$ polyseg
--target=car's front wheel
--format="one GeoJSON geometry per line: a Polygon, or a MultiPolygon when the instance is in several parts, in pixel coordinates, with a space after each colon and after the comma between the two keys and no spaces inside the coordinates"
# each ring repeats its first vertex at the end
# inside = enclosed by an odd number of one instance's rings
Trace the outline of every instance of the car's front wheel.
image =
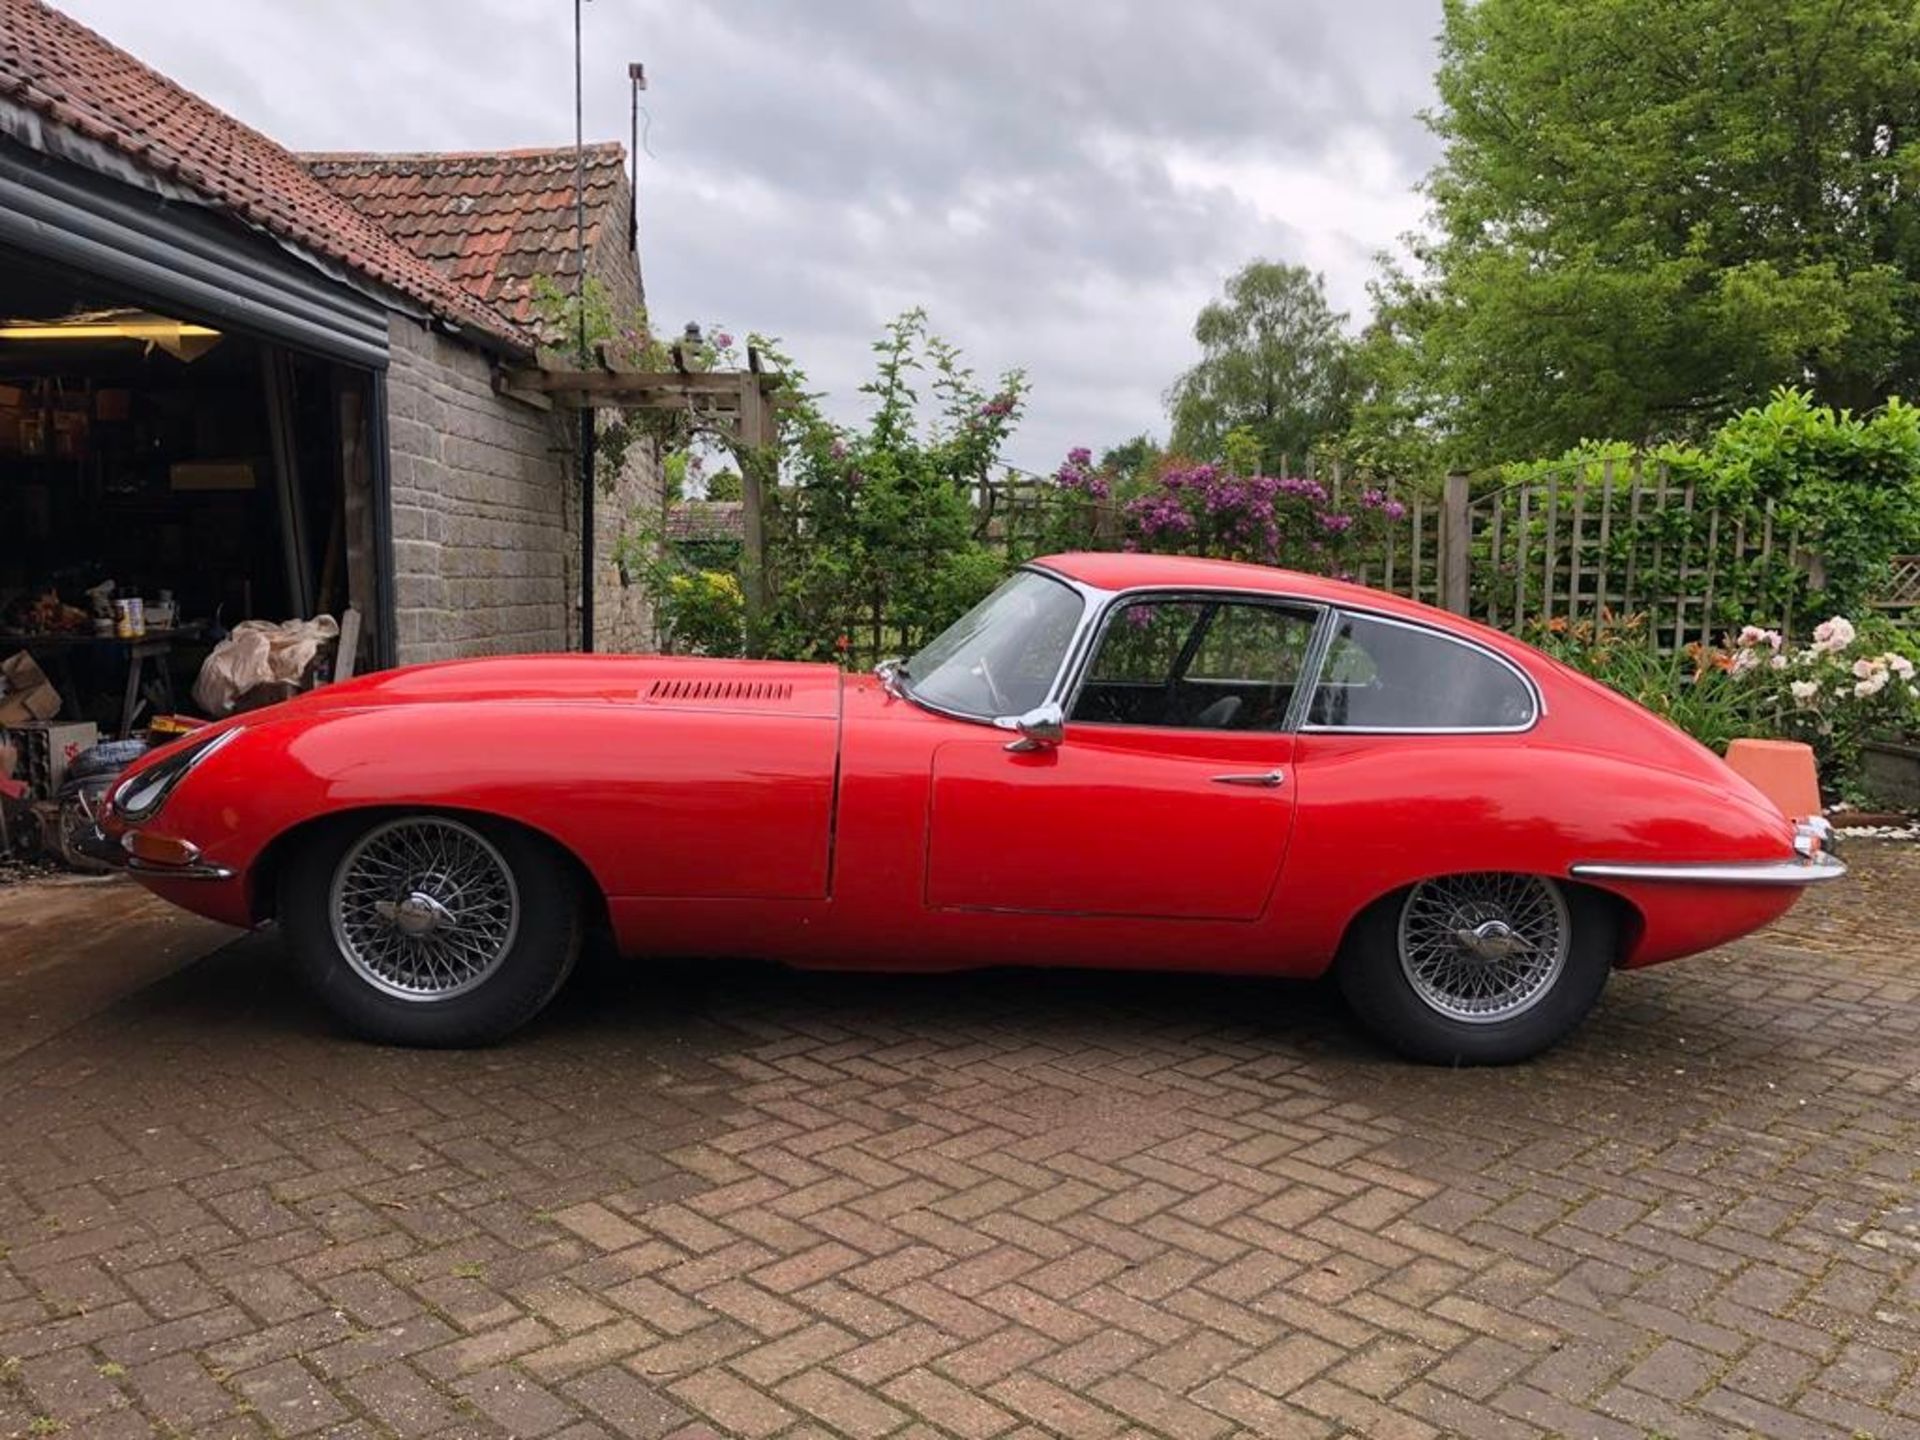
{"type": "Polygon", "coordinates": [[[1507,873],[1475,873],[1439,877],[1421,882],[1376,904],[1355,923],[1336,963],[1336,975],[1349,1004],[1367,1026],[1402,1053],[1419,1060],[1449,1064],[1503,1064],[1530,1057],[1558,1042],[1586,1017],[1604,987],[1616,951],[1617,927],[1614,911],[1600,898],[1541,876],[1507,873]]]}
{"type": "Polygon", "coordinates": [[[456,1048],[492,1043],[534,1017],[556,993],[574,965],[581,939],[581,898],[571,870],[548,842],[515,827],[476,817],[430,812],[343,818],[314,830],[287,858],[280,875],[279,918],[299,967],[318,997],[355,1033],[378,1042],[456,1048]]]}

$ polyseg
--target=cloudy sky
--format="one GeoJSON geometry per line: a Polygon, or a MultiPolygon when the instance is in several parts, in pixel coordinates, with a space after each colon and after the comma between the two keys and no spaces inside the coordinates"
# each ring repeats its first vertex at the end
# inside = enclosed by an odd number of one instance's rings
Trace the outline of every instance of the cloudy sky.
{"type": "MultiPolygon", "coordinates": [[[[650,122],[640,178],[642,261],[655,323],[676,327],[688,317],[778,335],[843,414],[856,413],[871,340],[890,316],[917,303],[983,374],[1024,366],[1033,381],[1031,408],[1009,458],[1047,470],[1069,444],[1110,445],[1144,428],[1164,435],[1163,389],[1194,358],[1193,313],[1235,268],[1254,255],[1305,263],[1323,271],[1336,305],[1362,320],[1374,256],[1419,220],[1415,184],[1437,153],[1415,113],[1429,103],[1440,0],[735,0],[591,0],[584,6],[587,138],[627,137],[629,59],[646,63],[650,122]]],[[[293,149],[481,149],[572,142],[572,5],[566,0],[192,0],[55,0],[83,22],[293,149]]]]}

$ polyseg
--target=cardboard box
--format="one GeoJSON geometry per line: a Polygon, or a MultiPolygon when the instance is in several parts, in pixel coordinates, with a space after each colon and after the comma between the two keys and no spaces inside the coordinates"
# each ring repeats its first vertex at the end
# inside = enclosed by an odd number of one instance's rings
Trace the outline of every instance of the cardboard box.
{"type": "Polygon", "coordinates": [[[60,711],[61,701],[57,690],[28,652],[22,649],[0,663],[0,684],[5,687],[0,693],[0,726],[16,726],[26,722],[53,719],[60,711]]]}
{"type": "Polygon", "coordinates": [[[37,800],[55,800],[74,759],[99,742],[98,726],[89,722],[29,722],[10,728],[7,738],[20,749],[22,776],[37,800]]]}

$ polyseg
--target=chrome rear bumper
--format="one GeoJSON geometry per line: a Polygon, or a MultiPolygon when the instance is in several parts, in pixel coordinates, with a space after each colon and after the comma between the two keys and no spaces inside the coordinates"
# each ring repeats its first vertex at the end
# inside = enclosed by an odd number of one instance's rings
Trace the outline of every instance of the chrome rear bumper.
{"type": "Polygon", "coordinates": [[[1713,884],[1777,886],[1805,886],[1842,878],[1848,869],[1833,851],[1832,828],[1828,822],[1818,817],[1797,823],[1793,859],[1745,862],[1591,862],[1572,865],[1570,873],[1574,878],[1713,884]]]}
{"type": "Polygon", "coordinates": [[[1848,867],[1834,855],[1823,852],[1784,861],[1671,863],[1585,863],[1573,865],[1570,872],[1574,878],[1766,886],[1806,886],[1844,877],[1848,867]]]}

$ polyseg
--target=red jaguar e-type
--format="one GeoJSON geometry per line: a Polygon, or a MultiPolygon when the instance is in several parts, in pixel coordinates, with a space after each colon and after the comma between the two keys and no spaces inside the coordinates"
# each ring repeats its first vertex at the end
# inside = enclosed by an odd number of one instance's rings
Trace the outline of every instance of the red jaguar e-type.
{"type": "Polygon", "coordinates": [[[179,905],[240,926],[276,919],[319,994],[356,1032],[384,1041],[462,1046],[496,1040],[537,1014],[567,978],[587,924],[602,922],[630,955],[761,957],[816,967],[931,970],[1002,964],[1154,968],[1296,977],[1334,972],[1358,1015],[1406,1055],[1439,1062],[1511,1062],[1557,1042],[1591,1009],[1611,969],[1651,965],[1729,941],[1783,914],[1806,884],[1843,875],[1818,818],[1796,824],[1706,749],[1623,698],[1506,635],[1371,589],[1263,567],[1148,555],[1082,553],[1028,564],[918,654],[855,677],[828,665],[651,657],[537,655],[436,664],[372,675],[224,722],[149,755],[115,787],[105,824],[142,884],[179,905]]]}

